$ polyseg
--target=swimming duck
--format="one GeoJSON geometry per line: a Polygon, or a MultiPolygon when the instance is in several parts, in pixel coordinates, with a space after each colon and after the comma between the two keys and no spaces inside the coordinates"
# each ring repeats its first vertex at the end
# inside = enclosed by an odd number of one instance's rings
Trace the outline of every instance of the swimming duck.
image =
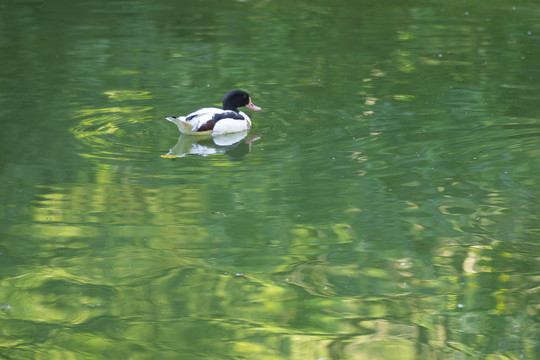
{"type": "Polygon", "coordinates": [[[251,127],[251,120],[246,114],[236,108],[241,107],[246,107],[255,111],[260,111],[261,108],[253,104],[248,93],[242,90],[231,90],[223,98],[223,109],[213,108],[203,108],[196,111],[185,116],[168,116],[166,119],[176,124],[181,133],[192,135],[217,135],[245,131],[251,127]]]}

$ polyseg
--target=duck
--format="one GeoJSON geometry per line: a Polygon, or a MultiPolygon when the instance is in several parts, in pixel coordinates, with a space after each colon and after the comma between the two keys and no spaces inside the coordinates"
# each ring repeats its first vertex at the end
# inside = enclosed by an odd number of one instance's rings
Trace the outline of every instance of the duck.
{"type": "Polygon", "coordinates": [[[170,121],[176,124],[181,133],[189,135],[208,135],[217,136],[230,133],[241,132],[248,130],[251,126],[251,121],[248,115],[243,112],[238,110],[238,107],[245,107],[255,111],[260,111],[261,108],[253,104],[250,96],[245,90],[231,90],[224,95],[222,102],[222,109],[210,107],[200,109],[185,116],[167,116],[166,120],[170,121]]]}

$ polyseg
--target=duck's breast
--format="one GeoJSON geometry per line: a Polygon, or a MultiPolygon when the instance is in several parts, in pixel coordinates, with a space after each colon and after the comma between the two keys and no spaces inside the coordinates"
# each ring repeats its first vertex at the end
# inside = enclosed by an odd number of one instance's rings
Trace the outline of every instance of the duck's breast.
{"type": "Polygon", "coordinates": [[[239,132],[244,131],[250,128],[251,124],[250,118],[246,114],[242,112],[237,112],[235,117],[227,117],[223,118],[215,123],[213,130],[213,135],[217,135],[222,134],[239,132]]]}

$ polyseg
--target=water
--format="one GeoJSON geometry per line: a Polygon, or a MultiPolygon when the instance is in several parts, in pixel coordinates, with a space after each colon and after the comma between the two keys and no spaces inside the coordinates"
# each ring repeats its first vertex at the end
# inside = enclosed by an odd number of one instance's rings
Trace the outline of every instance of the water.
{"type": "Polygon", "coordinates": [[[536,2],[491,1],[443,3],[438,1],[374,2],[320,1],[129,1],[53,2],[0,0],[0,235],[0,358],[159,359],[532,359],[540,358],[539,307],[539,109],[540,11],[536,2]],[[262,112],[249,112],[254,124],[248,136],[233,147],[179,137],[178,129],[163,116],[185,114],[204,106],[219,105],[223,93],[234,88],[246,89],[262,112]]]}

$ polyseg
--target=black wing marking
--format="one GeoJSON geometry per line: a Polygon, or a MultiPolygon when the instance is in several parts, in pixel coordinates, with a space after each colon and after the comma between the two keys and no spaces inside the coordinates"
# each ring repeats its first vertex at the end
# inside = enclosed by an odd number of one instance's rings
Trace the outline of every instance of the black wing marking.
{"type": "Polygon", "coordinates": [[[239,113],[232,111],[227,111],[225,112],[215,114],[212,118],[212,121],[217,122],[220,120],[225,119],[244,120],[246,119],[239,113]]]}

